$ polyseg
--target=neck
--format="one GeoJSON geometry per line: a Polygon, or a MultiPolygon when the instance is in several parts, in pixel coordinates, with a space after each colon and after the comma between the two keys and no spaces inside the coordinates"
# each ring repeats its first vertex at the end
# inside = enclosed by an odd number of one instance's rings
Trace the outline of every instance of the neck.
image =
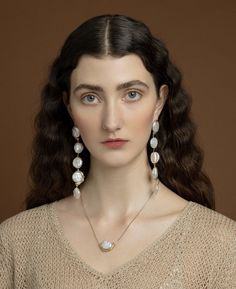
{"type": "Polygon", "coordinates": [[[80,186],[84,205],[90,217],[102,220],[124,218],[128,216],[133,215],[138,212],[138,211],[149,197],[151,193],[154,183],[151,177],[151,169],[148,163],[146,152],[125,166],[119,167],[109,167],[102,165],[97,161],[91,160],[90,170],[85,182],[80,186]]]}

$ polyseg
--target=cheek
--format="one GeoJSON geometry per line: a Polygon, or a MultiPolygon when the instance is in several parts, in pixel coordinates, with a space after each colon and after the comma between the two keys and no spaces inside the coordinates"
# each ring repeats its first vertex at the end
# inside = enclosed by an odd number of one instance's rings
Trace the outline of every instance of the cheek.
{"type": "Polygon", "coordinates": [[[145,144],[148,140],[150,136],[151,132],[152,124],[151,125],[152,119],[150,116],[145,116],[147,117],[141,116],[136,122],[136,124],[134,130],[137,136],[139,136],[140,143],[145,144]]]}
{"type": "Polygon", "coordinates": [[[98,122],[96,114],[92,113],[85,113],[85,111],[79,111],[78,109],[76,110],[72,110],[73,118],[73,120],[75,124],[79,129],[81,134],[81,137],[84,142],[88,142],[86,141],[89,140],[89,137],[92,138],[95,136],[96,130],[97,130],[96,125],[98,122]]]}
{"type": "Polygon", "coordinates": [[[140,116],[137,123],[138,123],[140,128],[145,129],[149,129],[151,126],[152,118],[152,114],[150,113],[148,114],[144,115],[146,114],[140,115],[140,116]]]}
{"type": "Polygon", "coordinates": [[[135,112],[135,114],[130,115],[129,119],[129,123],[130,123],[134,131],[140,135],[141,133],[143,138],[150,135],[152,127],[153,114],[154,112],[153,106],[149,105],[151,106],[143,106],[142,109],[139,110],[135,112]]]}
{"type": "Polygon", "coordinates": [[[82,139],[85,144],[87,143],[95,137],[97,129],[96,128],[96,122],[94,122],[92,118],[88,119],[84,119],[80,118],[76,123],[77,126],[80,130],[81,136],[82,139]]]}

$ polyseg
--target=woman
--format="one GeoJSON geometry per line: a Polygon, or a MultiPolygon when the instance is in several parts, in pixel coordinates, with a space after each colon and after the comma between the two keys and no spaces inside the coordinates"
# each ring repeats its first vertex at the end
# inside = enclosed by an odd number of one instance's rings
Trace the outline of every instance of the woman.
{"type": "Polygon", "coordinates": [[[203,155],[195,140],[195,126],[190,117],[191,99],[181,86],[181,74],[170,60],[166,47],[160,40],[152,36],[146,25],[139,21],[120,15],[101,15],[88,20],[70,34],[52,66],[48,82],[43,89],[41,109],[36,118],[36,130],[33,159],[30,170],[33,186],[26,199],[26,210],[8,219],[1,224],[1,254],[2,264],[0,274],[3,288],[176,288],[236,288],[235,241],[236,223],[231,219],[215,211],[214,193],[210,180],[202,171],[203,155]]]}

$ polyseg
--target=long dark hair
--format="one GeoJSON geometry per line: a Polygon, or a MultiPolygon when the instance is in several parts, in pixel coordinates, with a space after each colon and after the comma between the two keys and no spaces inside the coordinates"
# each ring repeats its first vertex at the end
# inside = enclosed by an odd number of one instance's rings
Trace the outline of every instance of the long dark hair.
{"type": "MultiPolygon", "coordinates": [[[[29,173],[31,179],[30,190],[25,200],[26,210],[64,198],[72,194],[74,186],[71,176],[75,170],[72,165],[72,161],[75,156],[73,148],[75,141],[70,132],[74,124],[63,101],[63,94],[70,95],[70,77],[73,69],[77,66],[79,58],[85,54],[100,57],[108,54],[118,58],[133,52],[141,58],[146,68],[153,75],[157,93],[161,85],[166,84],[169,89],[168,97],[159,118],[160,128],[158,135],[158,150],[160,157],[158,164],[159,178],[162,183],[184,199],[193,201],[215,210],[214,190],[211,181],[202,170],[203,158],[203,152],[196,143],[196,127],[190,116],[191,98],[182,87],[181,73],[175,65],[170,61],[168,51],[163,42],[152,35],[148,27],[143,23],[126,16],[118,15],[102,15],[92,18],[83,23],[68,36],[59,54],[52,64],[48,81],[42,90],[41,99],[41,108],[35,118],[35,134],[32,149],[32,160],[29,173]]],[[[86,147],[81,154],[83,161],[83,171],[85,178],[89,170],[90,160],[90,154],[86,147]]],[[[148,157],[151,152],[150,146],[147,145],[148,157]]]]}

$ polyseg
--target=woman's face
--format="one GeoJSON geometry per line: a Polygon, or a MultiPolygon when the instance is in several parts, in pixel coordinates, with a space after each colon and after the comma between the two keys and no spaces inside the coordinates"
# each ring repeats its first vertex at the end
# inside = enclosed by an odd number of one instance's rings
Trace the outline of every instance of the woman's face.
{"type": "Polygon", "coordinates": [[[168,92],[166,85],[161,87],[160,92],[160,98],[158,98],[152,76],[146,69],[141,60],[136,54],[130,54],[123,57],[117,58],[109,56],[100,59],[87,55],[81,57],[77,66],[73,71],[71,75],[71,87],[69,101],[66,105],[75,125],[79,128],[83,142],[91,155],[91,161],[95,159],[103,164],[114,167],[124,165],[133,160],[146,150],[146,146],[152,129],[152,121],[157,120],[165,101],[165,96],[168,92]],[[129,140],[121,148],[110,148],[101,143],[109,138],[119,138],[129,140]]]}

